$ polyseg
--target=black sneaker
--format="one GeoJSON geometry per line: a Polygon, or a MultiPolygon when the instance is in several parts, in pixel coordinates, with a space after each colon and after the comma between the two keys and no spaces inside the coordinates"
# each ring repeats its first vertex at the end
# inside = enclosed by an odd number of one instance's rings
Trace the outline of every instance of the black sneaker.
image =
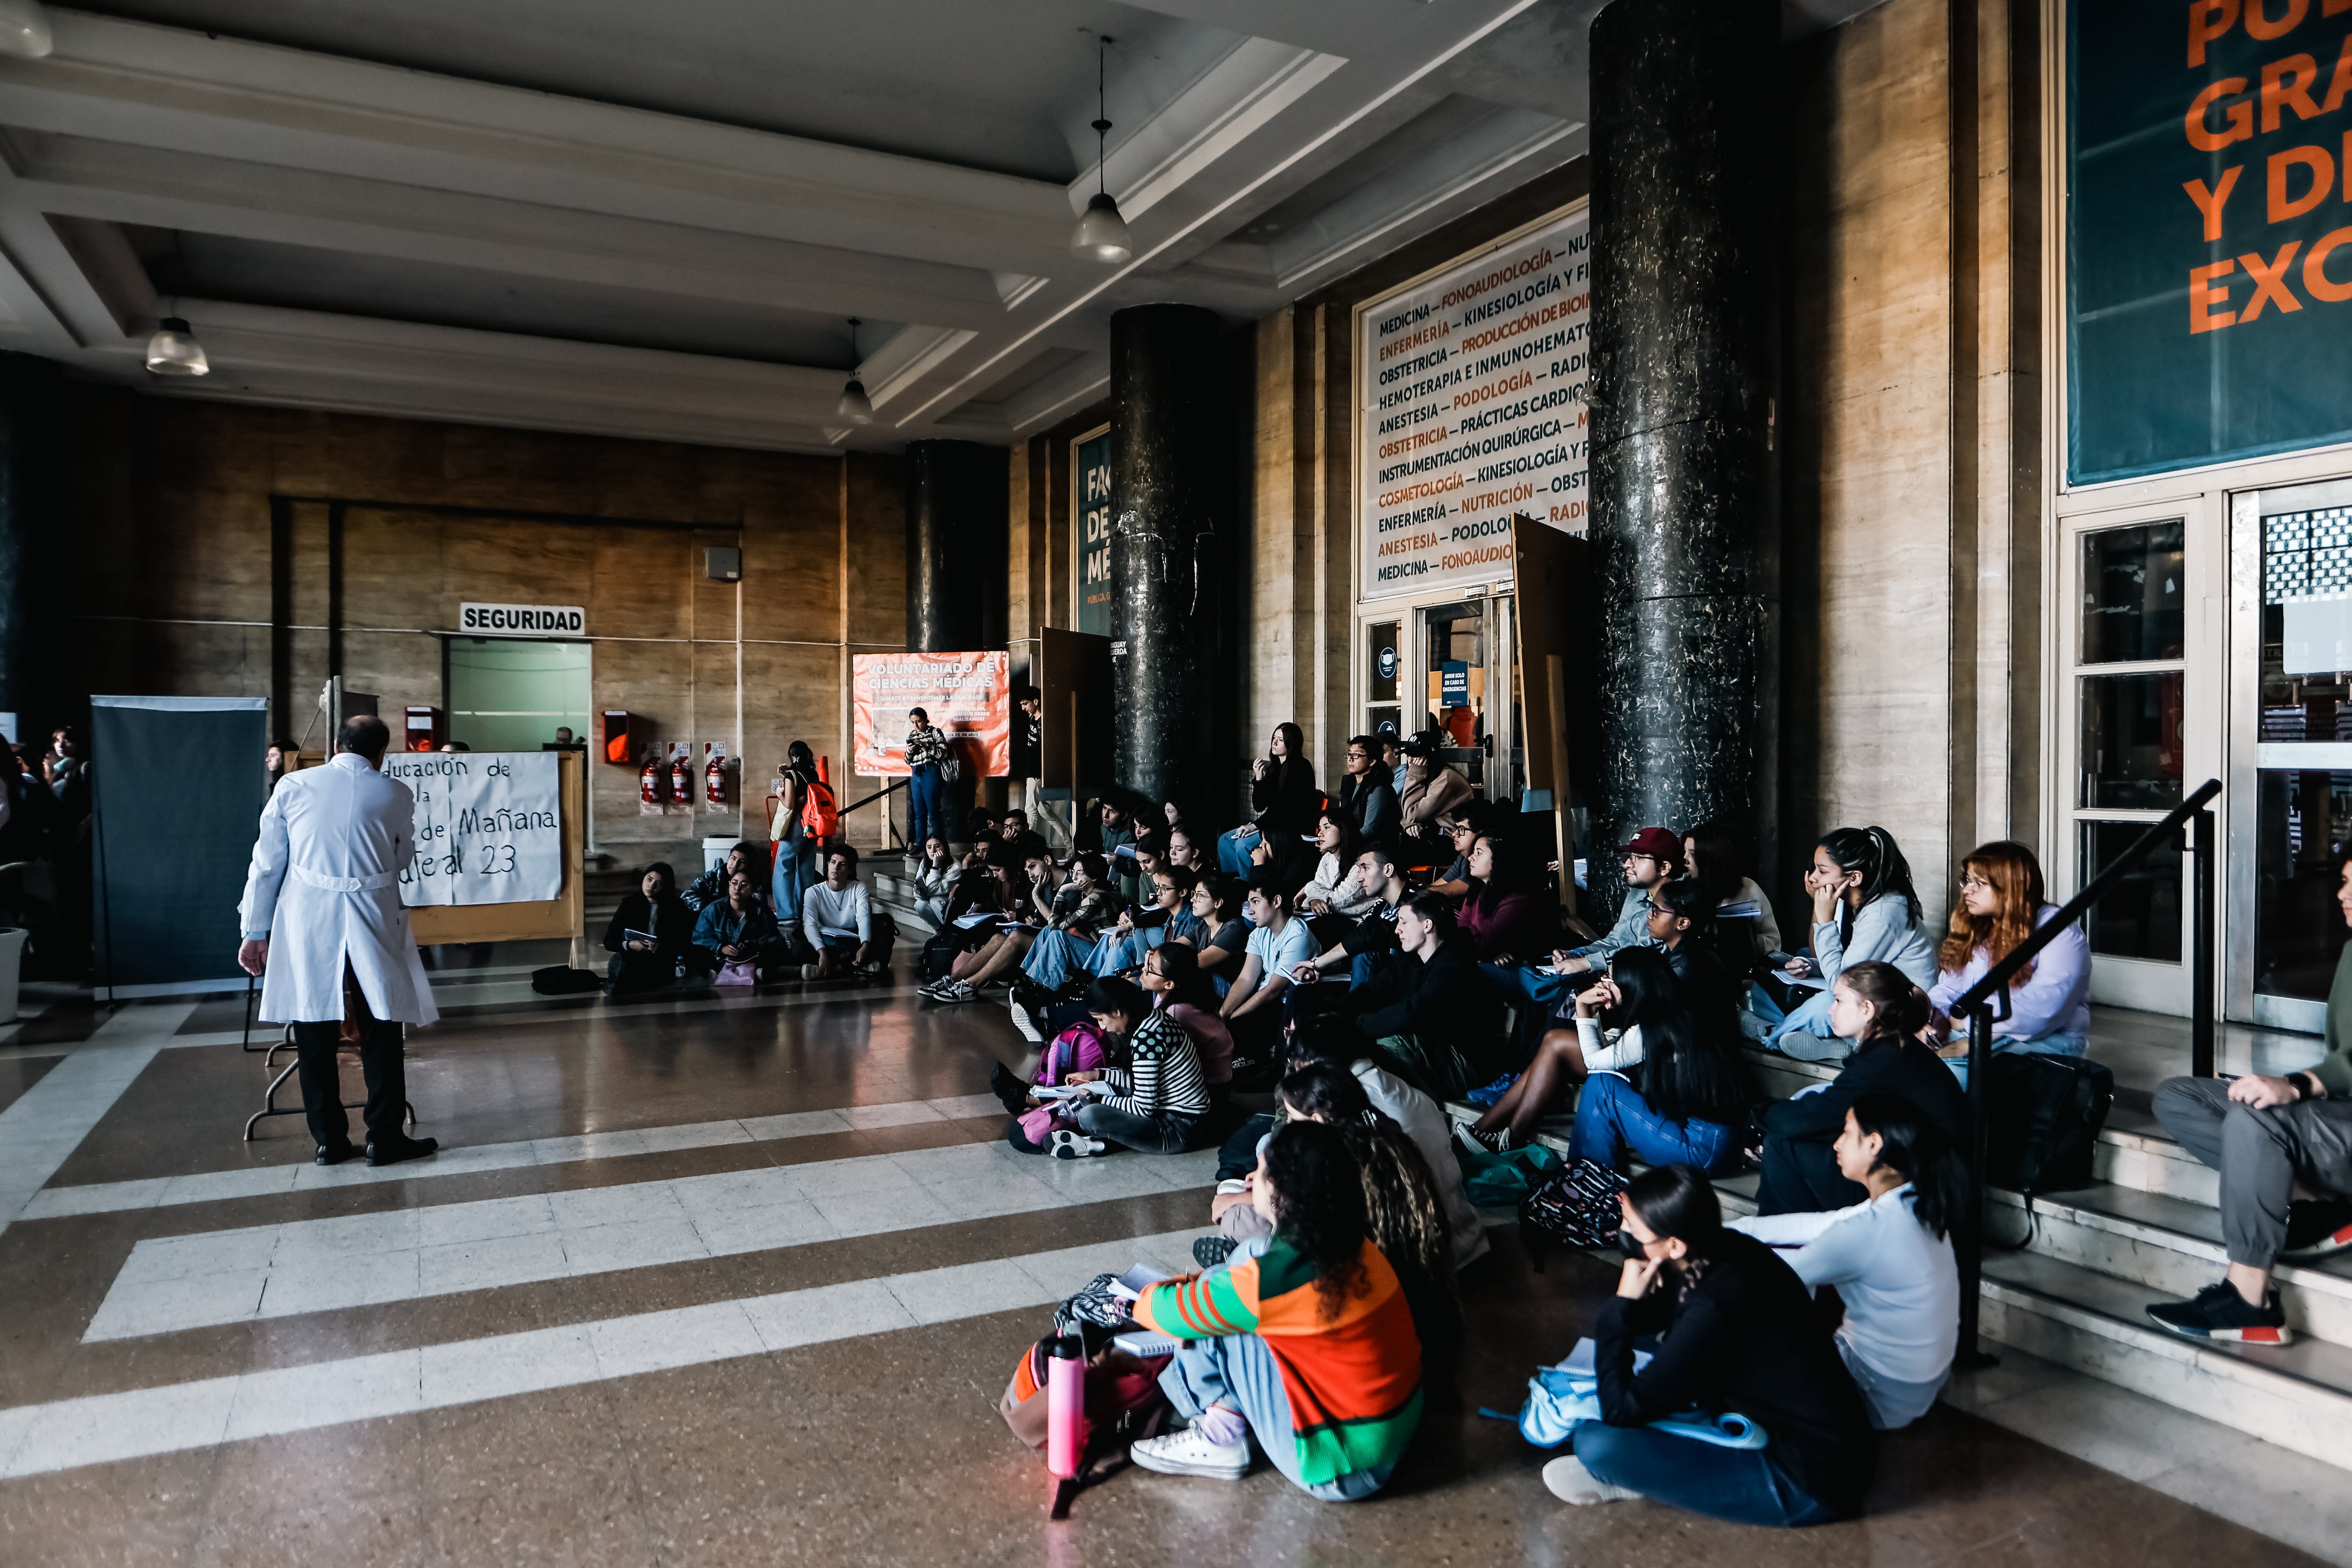
{"type": "Polygon", "coordinates": [[[1239,1245],[1234,1239],[1219,1235],[1198,1237],[1192,1246],[1192,1254],[1195,1262],[1204,1270],[1224,1263],[1239,1245]]]}
{"type": "Polygon", "coordinates": [[[989,1081],[990,1091],[1000,1100],[1010,1114],[1018,1115],[1025,1111],[1028,1087],[1000,1061],[992,1063],[989,1081]]]}
{"type": "Polygon", "coordinates": [[[2290,1205],[2286,1239],[2282,1256],[2302,1261],[2314,1260],[2352,1248],[2352,1204],[2339,1200],[2294,1201],[2290,1205]]]}
{"type": "Polygon", "coordinates": [[[2279,1346],[2292,1343],[2293,1334],[2286,1325],[2277,1293],[2273,1291],[2263,1307],[2247,1305],[2234,1287],[2224,1280],[2205,1289],[2190,1300],[2148,1306],[2147,1314],[2157,1324],[2187,1337],[2279,1346]]]}

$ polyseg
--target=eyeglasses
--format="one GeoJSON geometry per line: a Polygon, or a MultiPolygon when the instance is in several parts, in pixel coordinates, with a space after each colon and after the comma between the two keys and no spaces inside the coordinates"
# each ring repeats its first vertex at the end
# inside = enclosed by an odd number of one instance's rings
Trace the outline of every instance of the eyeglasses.
{"type": "Polygon", "coordinates": [[[1973,873],[1965,874],[1961,884],[1963,890],[1994,890],[1994,885],[1991,881],[1980,875],[1973,873]]]}

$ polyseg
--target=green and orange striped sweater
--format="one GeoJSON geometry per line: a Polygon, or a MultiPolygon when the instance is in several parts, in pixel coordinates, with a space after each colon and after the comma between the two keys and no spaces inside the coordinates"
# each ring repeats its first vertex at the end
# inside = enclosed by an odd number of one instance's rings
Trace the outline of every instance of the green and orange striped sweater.
{"type": "Polygon", "coordinates": [[[1368,1239],[1360,1254],[1362,1282],[1327,1320],[1316,1265],[1276,1235],[1260,1258],[1238,1260],[1227,1268],[1158,1284],[1146,1290],[1132,1310],[1136,1320],[1171,1336],[1191,1340],[1251,1333],[1262,1337],[1278,1366],[1291,1411],[1300,1478],[1309,1486],[1397,1460],[1415,1430],[1421,1408],[1421,1348],[1405,1298],[1391,1267],[1368,1239]]]}

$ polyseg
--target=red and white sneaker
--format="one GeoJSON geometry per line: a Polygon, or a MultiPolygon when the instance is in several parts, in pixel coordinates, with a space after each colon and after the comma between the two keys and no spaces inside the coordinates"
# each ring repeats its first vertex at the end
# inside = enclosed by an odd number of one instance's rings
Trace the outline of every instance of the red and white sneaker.
{"type": "Polygon", "coordinates": [[[2336,1200],[2291,1202],[2285,1245],[2280,1256],[2298,1262],[2314,1260],[2352,1249],[2352,1203],[2336,1200]]]}
{"type": "Polygon", "coordinates": [[[2198,1339],[2279,1346],[2293,1342],[2293,1333],[2286,1324],[2277,1291],[2272,1291],[2262,1307],[2248,1305],[2234,1287],[2224,1281],[2208,1287],[2190,1300],[2152,1305],[2146,1310],[2152,1321],[2174,1332],[2198,1339]]]}

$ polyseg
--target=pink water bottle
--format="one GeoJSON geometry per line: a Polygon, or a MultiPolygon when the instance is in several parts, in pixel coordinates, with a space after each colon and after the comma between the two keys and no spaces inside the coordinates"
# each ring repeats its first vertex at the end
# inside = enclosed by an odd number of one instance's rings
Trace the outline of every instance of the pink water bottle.
{"type": "Polygon", "coordinates": [[[1064,1481],[1076,1478],[1087,1441],[1084,1391],[1085,1369],[1083,1341],[1074,1334],[1056,1337],[1048,1350],[1047,1468],[1051,1475],[1064,1481]]]}

